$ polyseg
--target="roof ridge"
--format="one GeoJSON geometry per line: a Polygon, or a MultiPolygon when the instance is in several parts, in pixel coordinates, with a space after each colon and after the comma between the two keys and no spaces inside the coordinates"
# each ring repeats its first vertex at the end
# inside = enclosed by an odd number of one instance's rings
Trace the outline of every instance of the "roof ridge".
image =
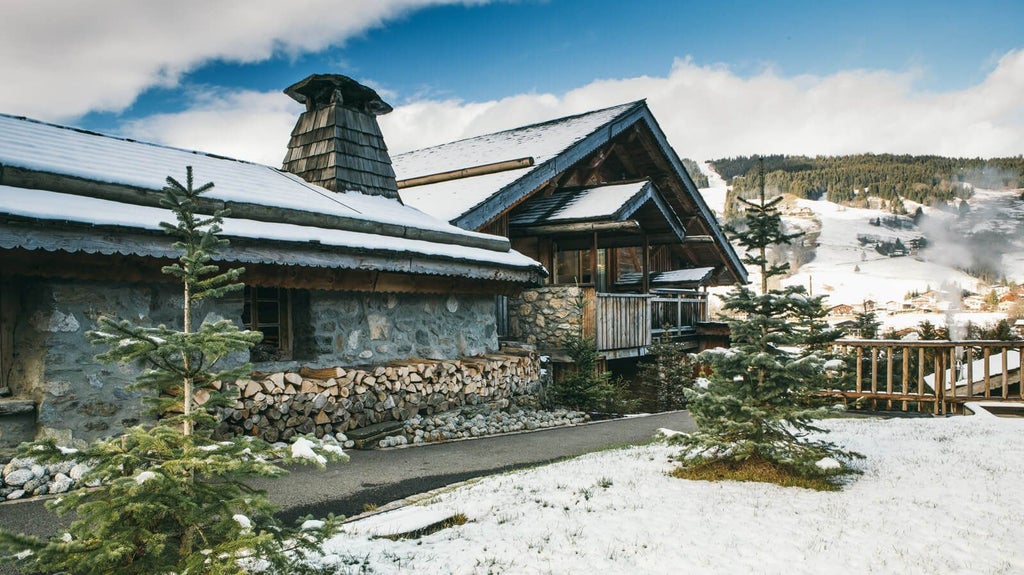
{"type": "Polygon", "coordinates": [[[500,135],[559,123],[609,111],[616,108],[623,108],[621,115],[638,106],[646,103],[646,98],[624,103],[579,113],[507,129],[466,137],[461,139],[416,149],[392,156],[393,160],[417,153],[463,143],[481,138],[500,135]]]}

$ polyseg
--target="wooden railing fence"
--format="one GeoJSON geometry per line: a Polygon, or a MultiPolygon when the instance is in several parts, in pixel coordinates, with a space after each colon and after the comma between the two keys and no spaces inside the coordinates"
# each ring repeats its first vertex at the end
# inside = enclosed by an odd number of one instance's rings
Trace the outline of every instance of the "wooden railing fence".
{"type": "Polygon", "coordinates": [[[842,397],[845,401],[870,402],[872,408],[898,409],[941,414],[961,411],[963,404],[969,401],[1021,401],[1020,359],[1024,353],[1024,341],[960,340],[956,341],[848,340],[840,340],[836,345],[849,357],[854,357],[856,366],[852,389],[830,390],[824,393],[842,397]]]}

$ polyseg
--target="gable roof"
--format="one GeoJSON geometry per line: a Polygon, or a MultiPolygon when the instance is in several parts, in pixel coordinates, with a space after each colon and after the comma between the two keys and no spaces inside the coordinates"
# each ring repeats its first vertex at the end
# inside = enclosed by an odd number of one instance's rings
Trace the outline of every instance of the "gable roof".
{"type": "Polygon", "coordinates": [[[510,227],[549,226],[553,232],[559,224],[591,222],[620,222],[632,217],[644,206],[649,204],[660,214],[665,228],[673,234],[673,241],[683,241],[685,231],[671,207],[665,202],[656,186],[649,179],[626,183],[559,189],[548,195],[534,195],[510,212],[509,223],[510,227]]]}
{"type": "Polygon", "coordinates": [[[396,155],[392,158],[401,196],[404,202],[465,229],[479,229],[560,175],[628,130],[637,127],[644,128],[654,142],[652,153],[665,163],[668,173],[658,175],[673,179],[678,195],[674,205],[686,204],[706,230],[730,276],[744,284],[747,276],[745,268],[719,226],[715,218],[644,101],[640,100],[621,105],[396,155]],[[402,186],[414,178],[476,166],[484,166],[522,159],[532,160],[527,166],[413,186],[402,186]]]}
{"type": "Polygon", "coordinates": [[[560,221],[582,221],[604,219],[620,219],[628,216],[637,209],[638,200],[643,200],[650,185],[648,181],[641,181],[632,183],[559,190],[549,196],[532,198],[523,204],[516,215],[510,218],[510,224],[529,225],[560,221]]]}
{"type": "Polygon", "coordinates": [[[167,252],[170,243],[157,224],[161,221],[173,221],[172,213],[158,205],[167,176],[183,179],[186,166],[192,166],[197,183],[215,182],[199,211],[226,207],[232,212],[223,225],[225,237],[243,240],[223,253],[224,259],[259,263],[376,270],[456,276],[536,284],[546,273],[540,264],[510,249],[507,239],[460,229],[393,200],[352,192],[336,193],[308,183],[294,175],[266,166],[204,153],[156,145],[0,114],[0,213],[9,216],[0,231],[0,247],[158,256],[167,252]],[[70,238],[61,228],[69,224],[77,230],[70,238]],[[109,233],[116,232],[120,241],[111,246],[109,233]]]}
{"type": "MultiPolygon", "coordinates": [[[[707,267],[691,268],[651,273],[648,281],[653,286],[660,286],[669,285],[675,287],[694,287],[703,286],[712,276],[715,268],[707,267]]],[[[616,280],[616,285],[639,285],[642,281],[642,273],[638,272],[623,273],[616,280]]]]}
{"type": "Polygon", "coordinates": [[[408,188],[400,188],[400,194],[405,203],[433,213],[436,206],[443,204],[445,212],[456,214],[447,221],[468,229],[475,229],[511,205],[505,198],[515,196],[504,192],[513,184],[520,188],[535,180],[539,185],[590,151],[591,145],[586,145],[588,137],[631,112],[645,106],[642,100],[609,108],[453,142],[393,156],[392,163],[398,180],[406,180],[431,174],[452,171],[472,166],[487,165],[520,158],[533,158],[533,166],[498,173],[408,188]],[[451,185],[461,181],[464,185],[451,185]]]}

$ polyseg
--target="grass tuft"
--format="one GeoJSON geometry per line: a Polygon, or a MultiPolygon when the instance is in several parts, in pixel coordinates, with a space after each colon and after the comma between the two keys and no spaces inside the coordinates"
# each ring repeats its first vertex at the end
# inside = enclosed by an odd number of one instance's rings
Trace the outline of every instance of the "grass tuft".
{"type": "Polygon", "coordinates": [[[387,535],[376,536],[375,538],[389,539],[395,541],[407,539],[418,539],[422,537],[436,533],[442,530],[457,526],[465,525],[469,520],[465,514],[458,512],[443,520],[409,532],[387,535]]]}
{"type": "Polygon", "coordinates": [[[796,468],[784,465],[761,458],[750,458],[742,461],[720,459],[716,460],[707,460],[690,465],[680,465],[668,473],[673,477],[683,479],[709,481],[738,481],[770,483],[786,487],[797,487],[821,491],[837,491],[842,487],[837,475],[810,475],[796,468]]]}

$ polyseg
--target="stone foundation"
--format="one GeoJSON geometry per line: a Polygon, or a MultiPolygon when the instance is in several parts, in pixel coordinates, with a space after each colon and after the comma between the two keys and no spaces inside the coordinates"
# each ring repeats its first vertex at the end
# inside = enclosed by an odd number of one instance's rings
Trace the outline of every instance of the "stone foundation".
{"type": "Polygon", "coordinates": [[[574,286],[546,286],[538,288],[524,290],[519,298],[510,299],[508,304],[509,329],[511,337],[542,349],[563,348],[566,336],[577,333],[580,329],[581,315],[577,306],[577,301],[581,294],[581,288],[574,286]]]}

